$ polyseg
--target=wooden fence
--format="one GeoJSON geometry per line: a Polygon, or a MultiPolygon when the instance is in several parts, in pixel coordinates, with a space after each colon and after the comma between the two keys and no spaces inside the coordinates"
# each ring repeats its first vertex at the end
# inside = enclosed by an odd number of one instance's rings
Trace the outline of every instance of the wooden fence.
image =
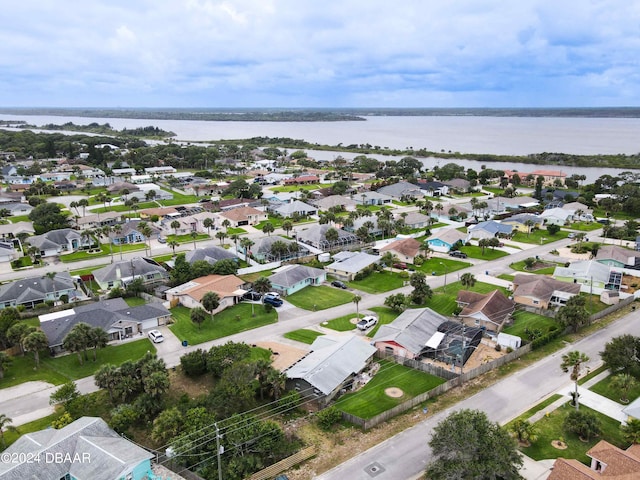
{"type": "Polygon", "coordinates": [[[308,459],[316,455],[316,446],[312,446],[304,449],[250,476],[248,480],[270,480],[279,474],[308,459]]]}
{"type": "Polygon", "coordinates": [[[629,296],[618,303],[610,306],[606,308],[599,312],[592,314],[589,319],[592,322],[599,319],[604,317],[626,306],[635,301],[635,296],[629,296]]]}
{"type": "MultiPolygon", "coordinates": [[[[499,367],[531,351],[531,344],[528,344],[506,355],[461,374],[456,374],[445,369],[441,369],[447,372],[448,381],[428,391],[418,395],[376,416],[369,419],[364,419],[342,411],[342,418],[347,421],[360,427],[365,430],[372,428],[390,419],[397,415],[413,408],[425,401],[435,396],[443,394],[447,391],[491,370],[499,367]]],[[[383,352],[382,358],[391,359],[406,366],[410,366],[415,362],[416,368],[426,372],[431,373],[428,369],[429,364],[425,364],[412,360],[408,363],[406,358],[390,355],[386,356],[383,352]]]]}

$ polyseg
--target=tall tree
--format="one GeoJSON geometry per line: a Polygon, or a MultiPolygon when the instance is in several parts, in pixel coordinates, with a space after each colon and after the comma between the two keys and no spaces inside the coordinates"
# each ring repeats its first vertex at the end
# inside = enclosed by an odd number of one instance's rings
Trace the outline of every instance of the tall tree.
{"type": "Polygon", "coordinates": [[[585,307],[586,303],[586,299],[583,296],[575,295],[567,301],[566,305],[560,308],[556,316],[556,320],[568,327],[572,328],[574,332],[577,332],[581,326],[587,324],[590,316],[585,307]]]}
{"type": "Polygon", "coordinates": [[[435,427],[429,444],[435,458],[427,467],[426,476],[432,480],[447,480],[454,479],[475,480],[492,479],[511,480],[522,479],[518,471],[523,462],[517,450],[515,442],[498,424],[490,421],[484,412],[476,410],[461,410],[451,414],[435,427]]]}
{"type": "Polygon", "coordinates": [[[355,304],[356,308],[356,317],[359,318],[359,304],[362,299],[362,297],[361,296],[356,294],[356,295],[353,296],[352,301],[355,304]]]}
{"type": "Polygon", "coordinates": [[[248,263],[249,256],[251,247],[256,243],[247,237],[243,237],[240,241],[240,245],[243,249],[245,254],[245,262],[248,263]]]}
{"type": "Polygon", "coordinates": [[[570,379],[574,382],[575,388],[573,395],[574,399],[574,404],[577,410],[579,409],[579,405],[578,380],[579,380],[583,365],[591,359],[585,354],[578,351],[572,351],[563,355],[561,366],[563,372],[570,372],[570,379]]]}
{"type": "Polygon", "coordinates": [[[426,301],[432,298],[433,294],[431,287],[428,284],[426,280],[426,276],[423,272],[417,271],[411,275],[410,284],[414,289],[411,295],[411,300],[416,304],[421,305],[426,301]]]}
{"type": "Polygon", "coordinates": [[[606,367],[613,373],[622,373],[636,376],[640,376],[640,338],[629,334],[619,336],[615,337],[605,344],[604,351],[599,353],[606,367]]]}
{"type": "Polygon", "coordinates": [[[119,381],[119,372],[118,368],[111,364],[108,363],[101,366],[95,374],[94,377],[94,381],[97,386],[108,391],[111,402],[114,403],[114,391],[119,381]]]}
{"type": "Polygon", "coordinates": [[[48,341],[46,335],[41,330],[36,330],[31,333],[24,338],[23,341],[24,350],[28,352],[33,352],[34,356],[35,364],[36,368],[38,368],[40,359],[39,354],[40,351],[46,349],[48,346],[48,341]]]}
{"type": "Polygon", "coordinates": [[[260,277],[254,281],[253,285],[253,289],[257,292],[263,294],[267,293],[268,292],[272,289],[272,285],[270,280],[266,277],[260,277]]]}
{"type": "Polygon", "coordinates": [[[475,286],[476,280],[475,276],[471,273],[468,272],[463,274],[460,278],[461,285],[466,288],[475,286]]]}
{"type": "Polygon", "coordinates": [[[630,390],[634,388],[638,383],[636,379],[632,376],[628,374],[621,373],[614,376],[611,381],[609,387],[620,392],[620,401],[625,404],[629,402],[628,395],[630,390]]]}
{"type": "Polygon", "coordinates": [[[270,222],[266,222],[263,226],[261,231],[269,236],[270,236],[270,234],[274,232],[275,229],[273,224],[270,222]]]}
{"type": "Polygon", "coordinates": [[[107,344],[109,340],[109,337],[107,333],[103,328],[99,327],[93,327],[87,331],[87,345],[89,348],[93,348],[93,361],[96,362],[97,358],[97,348],[104,348],[107,344]]]}
{"type": "Polygon", "coordinates": [[[14,430],[15,430],[15,427],[9,426],[14,421],[6,415],[4,414],[0,414],[0,440],[2,441],[2,445],[3,449],[7,447],[6,446],[4,435],[5,431],[14,430]]]}
{"type": "Polygon", "coordinates": [[[10,367],[12,363],[12,360],[10,356],[4,352],[0,351],[0,380],[4,379],[4,374],[8,367],[10,367]]]}
{"type": "Polygon", "coordinates": [[[200,307],[196,307],[191,310],[190,314],[190,318],[192,322],[198,325],[198,329],[202,328],[201,327],[201,324],[205,321],[206,315],[204,310],[200,307]]]}

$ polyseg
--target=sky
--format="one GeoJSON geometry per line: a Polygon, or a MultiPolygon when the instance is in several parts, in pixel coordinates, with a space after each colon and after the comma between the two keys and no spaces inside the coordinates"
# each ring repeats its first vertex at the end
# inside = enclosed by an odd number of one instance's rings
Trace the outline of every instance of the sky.
{"type": "Polygon", "coordinates": [[[0,35],[0,106],[9,107],[231,108],[378,107],[573,107],[640,106],[640,0],[383,0],[25,0],[3,2],[0,35]]]}

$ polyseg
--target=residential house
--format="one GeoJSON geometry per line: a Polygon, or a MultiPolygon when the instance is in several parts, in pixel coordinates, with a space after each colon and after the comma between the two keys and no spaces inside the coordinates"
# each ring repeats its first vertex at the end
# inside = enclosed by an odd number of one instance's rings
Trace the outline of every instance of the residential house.
{"type": "Polygon", "coordinates": [[[171,312],[160,303],[151,303],[131,308],[122,298],[118,297],[47,314],[39,315],[40,327],[47,337],[49,348],[53,354],[57,354],[64,351],[63,343],[65,338],[74,326],[80,323],[85,323],[95,328],[102,328],[108,335],[109,341],[119,341],[136,335],[140,336],[145,331],[168,323],[171,317],[171,312]]]}
{"type": "Polygon", "coordinates": [[[144,199],[144,196],[139,194],[140,190],[139,186],[135,184],[128,182],[116,182],[106,187],[107,192],[111,195],[122,195],[125,199],[135,197],[139,200],[144,199]]]}
{"type": "Polygon", "coordinates": [[[407,309],[392,322],[381,326],[372,340],[373,345],[382,353],[403,358],[418,359],[429,358],[447,363],[463,365],[480,342],[483,332],[478,328],[467,327],[458,322],[449,321],[446,317],[428,308],[422,309],[407,309]]]}
{"type": "Polygon", "coordinates": [[[379,249],[380,254],[383,255],[387,252],[390,252],[398,258],[398,261],[413,264],[415,258],[419,253],[422,246],[422,243],[412,238],[403,238],[394,241],[386,245],[379,249]]]}
{"type": "Polygon", "coordinates": [[[581,292],[587,293],[600,294],[604,290],[609,290],[620,291],[623,273],[622,269],[603,264],[594,260],[574,261],[567,267],[556,267],[553,274],[553,278],[565,282],[579,284],[581,287],[581,292]]]}
{"type": "Polygon", "coordinates": [[[467,235],[454,228],[444,228],[439,230],[428,237],[426,241],[430,249],[435,252],[448,253],[459,241],[463,244],[466,243],[467,235]]]}
{"type": "Polygon", "coordinates": [[[37,235],[29,238],[28,242],[39,250],[41,257],[47,257],[60,255],[63,252],[72,252],[84,248],[90,247],[95,241],[91,236],[85,235],[77,231],[70,228],[52,230],[41,235],[37,235]]]}
{"type": "Polygon", "coordinates": [[[603,440],[601,440],[585,453],[592,460],[588,466],[575,459],[556,458],[547,480],[628,480],[640,478],[640,445],[633,444],[624,450],[603,440]]]}
{"type": "Polygon", "coordinates": [[[425,195],[419,186],[405,181],[399,181],[399,182],[381,187],[376,192],[387,195],[395,199],[402,200],[421,198],[425,195]]]}
{"type": "MultiPolygon", "coordinates": [[[[159,477],[154,475],[151,461],[155,455],[118,434],[108,426],[104,420],[98,417],[82,417],[59,429],[49,428],[24,434],[3,452],[16,462],[0,462],[0,480],[18,480],[31,479],[52,480],[67,479],[140,480],[159,477]],[[30,461],[30,459],[41,459],[38,461],[30,461]]],[[[172,474],[171,478],[178,478],[172,474]]]]}
{"type": "Polygon", "coordinates": [[[315,224],[297,233],[297,240],[320,250],[328,250],[334,248],[343,248],[359,244],[361,242],[356,235],[345,230],[333,227],[328,224],[315,224]],[[338,239],[334,241],[328,241],[326,238],[326,232],[331,228],[337,230],[338,234],[338,239]]]}
{"type": "Polygon", "coordinates": [[[0,209],[9,211],[11,216],[20,216],[29,215],[34,207],[33,207],[27,203],[22,203],[15,202],[11,203],[3,203],[0,205],[0,209]]]}
{"type": "Polygon", "coordinates": [[[314,401],[321,406],[325,406],[342,391],[350,390],[357,378],[372,362],[376,349],[361,337],[353,335],[334,336],[324,335],[315,340],[312,344],[310,353],[283,372],[287,376],[286,389],[298,391],[303,399],[314,401]]]}
{"type": "Polygon", "coordinates": [[[246,207],[239,207],[224,211],[219,214],[223,221],[226,219],[230,221],[231,225],[236,228],[238,227],[250,225],[255,225],[263,221],[268,220],[268,214],[260,210],[248,206],[246,207]]]}
{"type": "Polygon", "coordinates": [[[522,210],[523,209],[532,208],[538,206],[540,202],[532,197],[527,196],[505,197],[497,196],[487,201],[489,214],[493,215],[522,210]]]}
{"type": "Polygon", "coordinates": [[[531,173],[536,179],[539,177],[543,177],[544,181],[544,184],[553,184],[557,179],[564,185],[567,174],[558,170],[538,169],[531,172],[531,173]]]}
{"type": "Polygon", "coordinates": [[[106,226],[113,226],[122,222],[122,212],[106,212],[98,214],[92,214],[72,219],[72,223],[81,230],[102,228],[106,226]]]}
{"type": "Polygon", "coordinates": [[[147,174],[140,174],[138,175],[131,175],[129,178],[130,182],[137,185],[144,184],[152,181],[152,176],[147,174]]]}
{"type": "Polygon", "coordinates": [[[467,242],[472,239],[476,239],[476,240],[510,236],[513,232],[513,226],[500,223],[496,221],[491,220],[489,221],[481,222],[468,228],[467,242]]]}
{"type": "Polygon", "coordinates": [[[166,270],[153,260],[148,258],[140,257],[136,257],[130,260],[119,261],[93,271],[93,275],[100,288],[104,290],[108,290],[117,287],[125,287],[134,280],[141,279],[145,285],[154,285],[164,282],[168,277],[166,270]]]}
{"type": "Polygon", "coordinates": [[[315,175],[300,175],[302,176],[293,177],[285,179],[283,182],[284,185],[298,185],[317,184],[320,182],[320,178],[315,175]]]}
{"type": "Polygon", "coordinates": [[[245,281],[233,275],[217,275],[213,274],[197,278],[178,286],[170,289],[165,292],[167,300],[173,305],[178,303],[188,308],[202,307],[201,301],[204,295],[208,292],[215,292],[219,297],[219,306],[212,313],[216,313],[238,303],[247,291],[245,288],[245,281]]]}
{"type": "Polygon", "coordinates": [[[18,258],[20,253],[16,250],[12,241],[0,241],[0,262],[9,262],[14,260],[18,258]]]}
{"type": "Polygon", "coordinates": [[[294,200],[288,203],[282,204],[271,209],[270,210],[286,218],[296,215],[303,217],[309,216],[317,214],[317,208],[313,206],[307,204],[298,200],[294,200]]]}
{"type": "Polygon", "coordinates": [[[537,228],[541,228],[543,221],[540,216],[531,214],[523,213],[524,214],[519,214],[503,219],[501,222],[502,225],[512,226],[514,230],[520,232],[529,234],[533,229],[537,228]]]}
{"type": "Polygon", "coordinates": [[[343,229],[348,232],[355,234],[358,230],[366,224],[370,224],[368,227],[368,231],[370,235],[377,236],[381,235],[383,232],[382,228],[378,224],[378,217],[374,216],[368,217],[362,216],[353,220],[353,225],[347,226],[348,225],[343,226],[343,229]]]}
{"type": "Polygon", "coordinates": [[[442,182],[436,181],[423,181],[419,180],[418,183],[419,188],[423,191],[425,195],[433,197],[437,197],[447,195],[449,194],[449,186],[442,182]]]}
{"type": "Polygon", "coordinates": [[[0,240],[5,241],[9,241],[18,238],[21,234],[25,234],[32,235],[35,233],[32,222],[28,221],[22,221],[14,223],[0,224],[0,240]]]}
{"type": "Polygon", "coordinates": [[[498,333],[510,319],[515,307],[514,301],[508,298],[499,290],[484,294],[464,290],[460,290],[455,301],[462,310],[458,315],[466,325],[498,333]]]}
{"type": "Polygon", "coordinates": [[[456,178],[451,180],[443,182],[444,184],[448,186],[450,191],[460,194],[466,193],[472,190],[470,181],[465,179],[456,178]]]}
{"type": "Polygon", "coordinates": [[[640,252],[615,245],[603,245],[598,250],[595,259],[597,262],[614,267],[636,269],[640,269],[640,252]]]}
{"type": "MultiPolygon", "coordinates": [[[[250,249],[249,254],[257,261],[262,262],[285,261],[305,256],[309,254],[309,250],[305,246],[300,244],[295,241],[276,235],[266,236],[255,239],[255,243],[250,249]],[[277,248],[278,245],[288,247],[286,248],[277,248]]],[[[245,250],[239,243],[238,251],[245,255],[245,250]]]]}
{"type": "Polygon", "coordinates": [[[365,206],[371,205],[376,206],[386,205],[392,203],[393,197],[382,192],[378,191],[367,191],[354,195],[353,199],[357,204],[365,206]]]}
{"type": "Polygon", "coordinates": [[[325,266],[326,272],[340,280],[347,281],[351,281],[355,279],[356,275],[375,263],[379,263],[381,257],[376,255],[371,255],[364,252],[348,252],[354,254],[346,258],[342,259],[325,266]]]}
{"type": "Polygon", "coordinates": [[[580,285],[572,283],[563,282],[547,276],[543,275],[516,274],[513,280],[513,299],[516,304],[539,311],[546,310],[556,309],[565,305],[570,298],[580,293],[580,285]]]}
{"type": "Polygon", "coordinates": [[[112,171],[113,175],[123,177],[128,177],[134,175],[137,173],[135,169],[136,168],[132,168],[128,167],[130,168],[120,168],[112,169],[112,171]]]}
{"type": "Polygon", "coordinates": [[[174,207],[158,207],[145,209],[139,211],[140,219],[147,220],[153,217],[157,216],[160,221],[164,220],[169,215],[178,213],[178,210],[174,207]]]}
{"type": "MultiPolygon", "coordinates": [[[[471,208],[459,203],[444,203],[440,212],[442,212],[442,216],[447,216],[450,220],[454,221],[461,217],[469,217],[472,211],[471,208]]],[[[438,214],[438,211],[432,210],[432,214],[434,213],[438,214]]]]}
{"type": "Polygon", "coordinates": [[[589,222],[596,221],[592,210],[586,205],[580,202],[575,201],[562,204],[562,208],[573,212],[573,221],[585,221],[589,222]]]}
{"type": "Polygon", "coordinates": [[[356,208],[357,202],[349,197],[341,195],[331,195],[326,197],[314,200],[312,203],[321,211],[327,211],[332,208],[340,206],[346,211],[354,211],[356,208]]]}
{"type": "MultiPolygon", "coordinates": [[[[122,224],[120,233],[113,233],[111,237],[111,242],[115,245],[122,245],[146,242],[147,238],[142,233],[140,224],[144,220],[131,220],[122,224]]],[[[160,231],[153,223],[147,222],[146,223],[151,229],[152,233],[152,237],[159,235],[160,231]]]]}
{"type": "Polygon", "coordinates": [[[287,265],[276,269],[273,274],[269,277],[273,290],[284,295],[290,295],[310,285],[320,285],[326,281],[326,271],[321,269],[314,268],[301,265],[287,265]]]}
{"type": "Polygon", "coordinates": [[[18,172],[16,166],[12,165],[5,165],[1,167],[0,168],[0,174],[5,180],[5,181],[9,178],[7,177],[17,176],[18,172]]]}
{"type": "Polygon", "coordinates": [[[145,174],[155,176],[164,176],[168,174],[173,174],[177,172],[175,168],[171,166],[159,166],[157,167],[148,167],[144,169],[145,174]]]}
{"type": "Polygon", "coordinates": [[[67,297],[68,301],[73,301],[85,298],[84,294],[80,290],[68,272],[61,272],[52,277],[48,276],[36,276],[26,278],[0,285],[0,309],[8,307],[16,307],[23,305],[28,308],[32,308],[46,301],[58,301],[63,297],[67,297]]]}
{"type": "Polygon", "coordinates": [[[209,246],[211,247],[197,248],[197,249],[188,251],[185,256],[186,261],[191,264],[197,261],[205,261],[212,265],[221,260],[229,259],[238,260],[238,258],[235,254],[224,248],[216,246],[209,246]]]}
{"type": "Polygon", "coordinates": [[[142,199],[150,198],[150,192],[152,191],[156,194],[152,199],[159,200],[169,200],[173,199],[173,194],[162,188],[156,184],[152,183],[147,183],[135,182],[140,190],[140,192],[136,192],[136,196],[140,195],[142,199]]]}
{"type": "Polygon", "coordinates": [[[544,221],[545,225],[553,225],[564,226],[572,220],[574,215],[574,211],[569,210],[559,207],[552,208],[546,209],[538,216],[544,221]]]}
{"type": "Polygon", "coordinates": [[[425,228],[431,225],[431,217],[422,213],[413,211],[414,212],[409,212],[403,217],[399,214],[394,216],[396,220],[403,218],[405,226],[410,229],[416,229],[425,228]]]}

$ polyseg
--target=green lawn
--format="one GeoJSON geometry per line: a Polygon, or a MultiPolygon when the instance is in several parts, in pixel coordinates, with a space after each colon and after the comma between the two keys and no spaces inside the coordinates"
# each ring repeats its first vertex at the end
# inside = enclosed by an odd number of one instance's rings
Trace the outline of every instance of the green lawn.
{"type": "Polygon", "coordinates": [[[228,229],[227,227],[226,233],[229,235],[238,234],[238,235],[247,233],[248,232],[244,229],[239,227],[229,227],[228,229]]]}
{"type": "Polygon", "coordinates": [[[597,222],[586,222],[583,221],[579,222],[573,222],[568,228],[572,230],[582,231],[584,232],[588,232],[599,229],[603,227],[603,225],[597,222]]]}
{"type": "Polygon", "coordinates": [[[517,420],[528,420],[536,413],[542,410],[556,401],[562,398],[562,395],[554,394],[549,397],[515,418],[504,426],[507,427],[517,420]]]}
{"type": "MultiPolygon", "coordinates": [[[[355,309],[354,307],[354,312],[341,317],[336,318],[325,322],[322,322],[322,326],[341,332],[354,330],[356,328],[355,324],[351,323],[351,319],[356,317],[355,309]]],[[[362,316],[362,314],[359,315],[362,316]]]]}
{"type": "MultiPolygon", "coordinates": [[[[109,245],[105,244],[101,244],[99,253],[89,253],[85,251],[80,251],[60,256],[60,260],[66,263],[100,257],[111,256],[111,251],[109,245]]],[[[123,252],[139,251],[145,249],[145,243],[139,243],[137,244],[130,244],[122,245],[122,247],[114,245],[113,248],[113,254],[114,258],[117,258],[121,251],[123,252]]]]}
{"type": "Polygon", "coordinates": [[[285,333],[283,336],[288,339],[296,341],[307,344],[312,344],[318,336],[325,335],[317,331],[306,329],[299,329],[289,332],[285,333]]]}
{"type": "MultiPolygon", "coordinates": [[[[622,403],[620,400],[622,395],[620,391],[610,386],[610,385],[615,375],[609,375],[609,376],[595,384],[589,389],[592,391],[610,399],[618,403],[622,403]]],[[[640,382],[627,393],[628,400],[633,401],[640,396],[640,382]]]]}
{"type": "Polygon", "coordinates": [[[388,361],[380,360],[380,370],[375,374],[374,378],[359,391],[344,395],[336,403],[336,408],[364,419],[369,419],[421,393],[428,391],[445,382],[444,379],[388,361]],[[392,387],[400,388],[405,394],[400,398],[392,398],[385,393],[385,389],[392,387]]]}
{"type": "Polygon", "coordinates": [[[601,440],[606,440],[624,450],[630,445],[623,439],[620,428],[620,422],[605,416],[583,405],[579,409],[593,413],[597,416],[600,422],[602,431],[601,435],[586,442],[581,441],[576,435],[563,430],[562,425],[565,417],[573,407],[568,402],[534,424],[539,432],[537,441],[528,447],[521,448],[522,452],[535,460],[551,459],[559,457],[576,459],[588,465],[590,460],[585,453],[601,440]],[[552,446],[551,442],[560,438],[561,436],[567,444],[567,449],[561,450],[552,446]]]}
{"type": "Polygon", "coordinates": [[[557,266],[564,266],[564,263],[558,263],[548,267],[534,269],[532,270],[528,270],[525,268],[526,266],[524,261],[515,262],[509,265],[514,270],[523,272],[532,273],[543,275],[551,275],[554,271],[557,266]]]}
{"type": "Polygon", "coordinates": [[[380,293],[396,289],[402,287],[407,279],[403,279],[395,272],[385,270],[381,272],[374,272],[361,280],[356,280],[346,283],[349,287],[369,293],[380,293]]]}
{"type": "Polygon", "coordinates": [[[505,295],[509,295],[508,291],[504,288],[486,283],[478,282],[472,287],[463,287],[460,282],[456,281],[449,284],[445,287],[440,287],[434,290],[434,295],[424,306],[428,307],[441,314],[447,316],[453,315],[453,312],[457,306],[456,301],[458,291],[462,289],[485,294],[493,291],[497,289],[502,290],[505,295]]]}
{"type": "Polygon", "coordinates": [[[228,308],[214,315],[214,320],[208,315],[200,327],[190,320],[190,309],[180,306],[170,309],[175,323],[168,328],[181,340],[186,340],[193,345],[220,338],[277,322],[277,313],[275,308],[268,314],[263,305],[241,303],[228,308]],[[252,317],[252,306],[257,316],[252,317]]]}
{"type": "Polygon", "coordinates": [[[552,236],[546,229],[536,229],[528,234],[524,232],[517,232],[512,236],[512,240],[517,242],[541,245],[551,243],[566,238],[569,232],[561,231],[552,236]]]}
{"type": "Polygon", "coordinates": [[[133,307],[144,305],[147,303],[146,300],[140,297],[126,297],[124,299],[128,306],[133,307]]]}
{"type": "MultiPolygon", "coordinates": [[[[171,234],[166,236],[168,242],[175,241],[180,244],[182,244],[195,241],[190,234],[178,235],[171,234]]],[[[208,240],[212,238],[208,235],[203,233],[199,233],[195,239],[197,241],[208,240]]]]}
{"type": "Polygon", "coordinates": [[[489,261],[509,255],[508,253],[501,250],[490,248],[484,248],[484,253],[482,248],[478,246],[470,245],[465,245],[460,250],[468,255],[468,257],[473,258],[485,260],[489,261]]]}
{"type": "Polygon", "coordinates": [[[329,183],[327,184],[310,184],[298,185],[284,186],[272,187],[271,191],[278,193],[285,192],[294,192],[302,190],[314,190],[324,188],[328,188],[333,185],[329,183]]]}
{"type": "Polygon", "coordinates": [[[250,360],[255,361],[262,360],[271,361],[272,356],[272,352],[268,349],[260,347],[252,347],[250,351],[250,360]]]}
{"type": "Polygon", "coordinates": [[[452,258],[429,258],[419,267],[417,267],[417,270],[421,271],[428,275],[435,275],[437,276],[451,273],[471,266],[471,264],[466,262],[450,259],[452,258]]]}
{"type": "Polygon", "coordinates": [[[536,314],[532,312],[522,311],[516,311],[513,315],[514,321],[513,325],[505,327],[502,332],[521,337],[524,341],[528,341],[528,337],[524,332],[527,327],[532,330],[540,330],[543,334],[548,332],[552,326],[559,326],[558,322],[551,318],[536,314]]]}
{"type": "Polygon", "coordinates": [[[152,343],[145,337],[140,340],[116,345],[110,345],[97,351],[97,361],[93,362],[93,351],[88,351],[88,360],[81,366],[76,354],[54,357],[50,357],[47,352],[40,352],[40,367],[35,371],[35,362],[32,354],[28,354],[23,357],[13,357],[13,363],[6,372],[4,379],[0,381],[0,387],[5,388],[29,381],[40,380],[57,385],[64,383],[70,380],[75,380],[92,375],[104,364],[108,363],[119,365],[127,360],[136,360],[142,357],[148,351],[156,352],[156,350],[152,343]]]}
{"type": "Polygon", "coordinates": [[[384,325],[390,323],[398,317],[399,313],[394,311],[388,307],[373,307],[369,309],[375,313],[378,318],[378,324],[372,329],[366,335],[371,338],[376,334],[381,325],[384,325]]]}
{"type": "Polygon", "coordinates": [[[300,308],[313,311],[326,309],[351,302],[354,296],[353,293],[340,289],[322,285],[320,286],[309,286],[293,294],[286,297],[287,301],[300,308]]]}

